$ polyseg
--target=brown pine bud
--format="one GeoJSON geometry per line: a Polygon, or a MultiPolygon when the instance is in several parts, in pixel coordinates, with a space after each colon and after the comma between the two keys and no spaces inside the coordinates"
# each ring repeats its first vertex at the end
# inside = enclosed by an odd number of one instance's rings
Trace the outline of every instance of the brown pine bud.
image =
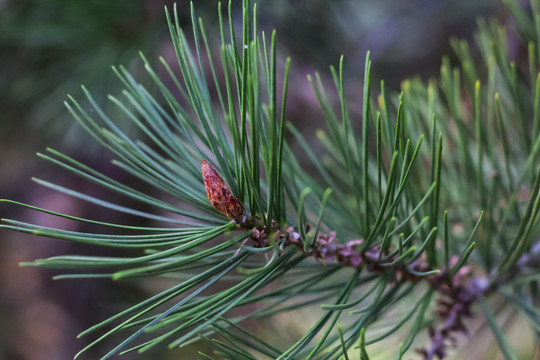
{"type": "Polygon", "coordinates": [[[202,173],[207,196],[213,207],[221,213],[232,219],[238,218],[240,216],[244,213],[244,208],[241,202],[237,198],[233,196],[228,185],[224,181],[214,168],[206,160],[202,160],[202,173]]]}

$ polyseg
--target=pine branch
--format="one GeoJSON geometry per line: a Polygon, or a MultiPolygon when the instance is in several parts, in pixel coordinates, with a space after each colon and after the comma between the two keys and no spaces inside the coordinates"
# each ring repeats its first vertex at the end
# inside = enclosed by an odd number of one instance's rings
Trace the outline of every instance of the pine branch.
{"type": "MultiPolygon", "coordinates": [[[[400,95],[386,94],[383,83],[376,103],[372,98],[370,53],[366,55],[361,117],[357,122],[350,112],[344,89],[344,60],[330,70],[339,104],[333,103],[323,76],[316,74],[308,78],[319,101],[327,129],[316,133],[327,153],[315,154],[311,140],[286,119],[290,59],[284,61],[282,91],[278,91],[277,33],[267,36],[257,31],[256,8],[243,1],[242,32],[235,30],[230,1],[227,24],[219,7],[218,17],[221,45],[218,61],[192,4],[193,42],[188,40],[180,27],[176,8],[166,14],[181,76],[162,59],[167,81],[141,56],[149,76],[156,86],[155,94],[144,88],[123,66],[113,70],[125,87],[122,97],[108,97],[124,116],[140,129],[141,139],[130,138],[86,89],[82,88],[93,110],[88,110],[71,96],[65,106],[91,137],[115,156],[114,164],[161,194],[151,195],[115,180],[70,157],[52,149],[38,156],[73,174],[153,210],[141,210],[35,178],[39,185],[105,208],[171,226],[134,226],[84,219],[12,201],[4,201],[63,218],[104,227],[106,233],[59,229],[5,218],[1,227],[24,233],[91,244],[142,250],[137,256],[116,257],[63,255],[22,264],[76,270],[56,278],[108,277],[112,279],[176,274],[181,282],[101,322],[78,336],[104,331],[77,356],[116,333],[127,330],[132,332],[101,359],[132,351],[143,352],[166,343],[168,347],[182,346],[202,339],[213,344],[220,356],[233,359],[255,359],[254,353],[273,358],[332,359],[347,355],[358,344],[361,359],[368,359],[368,346],[409,332],[395,352],[398,360],[414,345],[425,359],[445,358],[459,333],[466,333],[478,303],[505,358],[516,357],[487,302],[500,292],[538,328],[538,310],[533,300],[537,294],[540,185],[539,80],[533,73],[520,77],[520,65],[509,60],[505,32],[491,23],[480,22],[477,40],[482,59],[474,60],[466,42],[451,41],[461,65],[453,68],[448,57],[442,61],[440,81],[425,83],[418,78],[404,81],[400,95]],[[322,310],[311,326],[287,348],[248,334],[241,322],[289,312],[315,304],[322,310]],[[383,328],[379,334],[371,334],[396,308],[407,314],[383,328]],[[299,162],[285,135],[289,131],[306,156],[299,162]],[[431,341],[421,348],[414,342],[417,334],[427,329],[431,341]],[[135,342],[142,333],[151,335],[146,342],[135,342]],[[434,316],[429,308],[435,297],[437,301],[434,316]],[[230,315],[233,309],[241,309],[240,315],[230,315]],[[314,173],[306,172],[308,161],[314,173]],[[347,309],[349,321],[342,321],[347,309]]],[[[528,72],[538,68],[538,15],[529,18],[514,1],[507,2],[517,18],[526,20],[519,35],[528,40],[528,72]]]]}

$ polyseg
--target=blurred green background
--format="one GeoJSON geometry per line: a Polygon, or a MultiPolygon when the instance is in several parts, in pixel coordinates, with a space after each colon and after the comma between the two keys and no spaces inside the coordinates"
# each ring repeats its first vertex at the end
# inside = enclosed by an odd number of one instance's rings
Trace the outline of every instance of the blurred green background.
{"type": "MultiPolygon", "coordinates": [[[[138,56],[140,50],[155,64],[159,54],[174,65],[173,50],[169,40],[163,6],[172,6],[172,1],[114,0],[0,0],[0,196],[75,215],[96,219],[112,216],[106,220],[126,222],[118,216],[44,189],[30,180],[32,175],[72,188],[99,195],[102,190],[84,185],[77,179],[60,172],[34,155],[49,145],[74,157],[121,181],[131,181],[110,163],[110,158],[86,136],[62,105],[67,93],[82,101],[80,85],[84,83],[100,103],[105,105],[107,94],[121,90],[109,66],[122,64],[133,72],[142,84],[146,82],[138,56]]],[[[305,75],[318,71],[326,78],[329,64],[337,64],[341,53],[345,55],[347,87],[350,99],[360,99],[365,53],[370,49],[375,80],[384,78],[389,88],[398,91],[403,78],[419,75],[425,78],[438,75],[441,55],[451,53],[449,42],[450,35],[472,39],[476,17],[495,16],[505,21],[506,11],[499,2],[491,0],[446,0],[322,1],[275,0],[258,2],[259,26],[265,30],[278,29],[279,57],[292,56],[292,67],[287,117],[301,128],[318,126],[321,114],[305,75]]],[[[62,253],[108,253],[115,256],[116,252],[1,231],[0,236],[0,359],[67,360],[88,343],[89,338],[74,339],[79,332],[147,296],[168,282],[113,283],[109,281],[52,281],[53,272],[30,268],[20,268],[17,263],[62,253]]],[[[197,16],[202,17],[211,38],[217,39],[217,1],[196,1],[197,16]]],[[[39,224],[53,220],[9,205],[0,205],[0,216],[28,220],[39,224]]],[[[143,356],[125,355],[124,359],[178,359],[178,352],[163,351],[143,356]]],[[[178,1],[178,7],[187,32],[190,28],[188,1],[178,1]]],[[[112,344],[104,344],[82,358],[95,359],[112,344]]],[[[234,0],[234,19],[240,20],[241,0],[234,0]]],[[[352,111],[359,111],[360,102],[351,101],[352,111]]],[[[115,109],[111,106],[105,106],[114,120],[115,109]]],[[[58,224],[73,229],[73,223],[58,224]]]]}

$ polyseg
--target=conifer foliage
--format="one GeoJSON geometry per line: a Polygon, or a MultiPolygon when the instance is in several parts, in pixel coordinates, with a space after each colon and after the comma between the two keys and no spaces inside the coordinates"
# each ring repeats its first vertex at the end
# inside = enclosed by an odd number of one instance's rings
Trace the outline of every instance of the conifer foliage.
{"type": "Polygon", "coordinates": [[[538,283],[540,276],[540,165],[540,6],[532,0],[532,16],[514,0],[505,1],[519,25],[509,33],[494,22],[479,21],[473,59],[468,42],[452,40],[459,64],[443,59],[439,79],[426,82],[417,77],[403,82],[401,95],[385,93],[384,84],[370,83],[370,56],[366,56],[363,94],[344,94],[343,59],[331,71],[333,86],[326,84],[318,74],[308,78],[318,99],[326,125],[316,133],[326,152],[314,154],[313,145],[286,117],[290,59],[278,59],[276,33],[266,34],[257,30],[256,6],[244,0],[242,29],[235,28],[229,3],[228,20],[218,8],[221,46],[217,53],[192,4],[193,38],[188,40],[179,26],[176,8],[166,13],[178,64],[161,61],[164,71],[156,71],[141,53],[146,70],[155,85],[152,91],[140,85],[123,66],[113,70],[125,87],[120,97],[108,97],[140,131],[138,138],[129,137],[83,87],[92,109],[86,109],[70,96],[65,106],[88,134],[115,157],[112,163],[156,190],[150,194],[121,183],[52,148],[38,155],[62,169],[144,206],[133,208],[36,178],[36,183],[102,207],[140,217],[152,226],[118,224],[81,218],[7,200],[11,203],[100,228],[94,233],[59,229],[3,218],[3,228],[41,236],[96,245],[132,249],[126,257],[62,255],[38,260],[24,265],[64,269],[58,279],[107,277],[120,281],[125,278],[176,275],[175,285],[102,321],[80,334],[96,338],[77,355],[118,332],[125,338],[101,359],[132,351],[144,352],[156,346],[176,347],[197,341],[210,341],[216,350],[200,358],[255,359],[320,359],[379,358],[381,340],[394,345],[391,356],[398,359],[416,356],[425,359],[445,359],[465,333],[474,342],[469,323],[484,320],[505,359],[519,358],[497,316],[501,305],[523,315],[536,335],[540,330],[538,283]],[[244,329],[244,323],[306,308],[315,309],[304,334],[286,344],[274,343],[244,329]],[[529,56],[511,60],[506,39],[517,38],[529,56]],[[350,115],[347,98],[361,98],[362,116],[350,115]],[[339,103],[331,103],[329,92],[336,92],[339,103]],[[293,142],[304,154],[290,150],[293,142]]]}

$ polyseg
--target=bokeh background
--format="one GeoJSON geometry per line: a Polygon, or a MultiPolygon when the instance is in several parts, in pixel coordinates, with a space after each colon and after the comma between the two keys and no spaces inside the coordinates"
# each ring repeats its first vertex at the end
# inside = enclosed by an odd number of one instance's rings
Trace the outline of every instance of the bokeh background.
{"type": "MultiPolygon", "coordinates": [[[[100,191],[38,159],[34,154],[48,146],[63,151],[121,181],[131,180],[109,163],[111,158],[80,129],[63,105],[67,93],[82,101],[80,85],[84,84],[115,119],[115,108],[106,105],[106,95],[120,91],[120,85],[110,69],[111,65],[125,65],[144,84],[146,80],[138,55],[139,50],[154,63],[160,54],[174,65],[173,52],[162,7],[172,5],[172,1],[116,0],[0,0],[0,197],[24,202],[74,215],[124,223],[130,221],[47,190],[32,182],[30,177],[35,176],[98,196],[100,191]]],[[[383,78],[389,90],[398,91],[403,78],[417,75],[426,78],[437,76],[442,54],[451,54],[449,42],[451,36],[472,39],[477,17],[497,17],[503,22],[507,14],[501,3],[493,0],[385,0],[381,1],[355,0],[275,0],[258,2],[259,26],[265,30],[278,29],[279,57],[292,56],[292,66],[288,119],[304,129],[317,127],[322,119],[306,75],[318,71],[327,78],[329,65],[338,63],[341,54],[345,55],[347,89],[354,112],[354,99],[361,99],[362,76],[366,51],[371,50],[374,83],[383,78]]],[[[87,344],[90,338],[74,339],[79,332],[156,291],[164,283],[143,281],[114,283],[102,280],[52,281],[53,271],[18,266],[19,262],[66,253],[120,253],[4,231],[0,231],[0,360],[71,360],[75,353],[87,344]]],[[[203,18],[210,37],[217,41],[217,1],[202,0],[195,3],[197,14],[203,18]]],[[[42,223],[54,220],[10,205],[0,204],[0,216],[42,223]]],[[[125,359],[179,359],[177,351],[158,352],[140,357],[126,354],[125,359]]],[[[189,2],[178,1],[182,22],[189,33],[189,2]]],[[[95,359],[111,345],[105,344],[85,355],[83,359],[95,359]]],[[[233,0],[234,19],[240,20],[241,0],[233,0]]],[[[56,225],[74,228],[72,222],[56,225]]]]}

